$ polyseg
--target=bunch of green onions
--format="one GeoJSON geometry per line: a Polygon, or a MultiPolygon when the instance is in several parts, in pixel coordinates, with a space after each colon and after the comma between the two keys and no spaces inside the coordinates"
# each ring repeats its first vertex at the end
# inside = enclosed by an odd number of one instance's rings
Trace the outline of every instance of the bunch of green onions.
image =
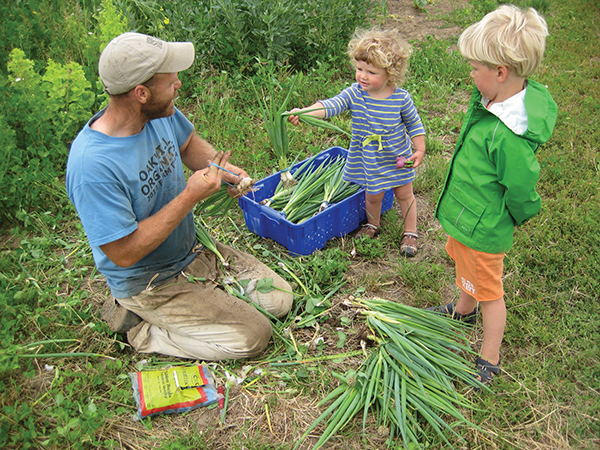
{"type": "Polygon", "coordinates": [[[260,105],[265,127],[272,145],[274,153],[278,160],[281,173],[281,182],[285,184],[292,183],[294,179],[288,169],[289,139],[287,129],[287,116],[284,115],[295,84],[298,78],[297,74],[293,79],[289,90],[284,100],[278,109],[275,103],[274,83],[269,83],[269,92],[267,98],[261,96],[254,87],[255,93],[260,105]]]}
{"type": "Polygon", "coordinates": [[[318,404],[332,402],[310,427],[296,446],[322,421],[326,419],[327,427],[313,449],[320,448],[338,431],[348,424],[353,417],[362,412],[363,430],[366,426],[366,419],[369,411],[375,414],[379,426],[389,430],[388,448],[392,445],[394,437],[401,437],[404,448],[422,449],[428,432],[424,429],[425,422],[452,449],[446,433],[462,438],[454,429],[457,425],[465,425],[481,430],[463,416],[459,408],[473,408],[474,404],[455,390],[454,383],[460,380],[468,385],[481,384],[475,381],[473,370],[461,354],[473,354],[464,333],[466,325],[452,319],[433,312],[379,299],[359,301],[372,334],[371,339],[378,343],[358,370],[337,376],[342,383],[318,404]],[[445,416],[455,420],[452,424],[445,423],[445,416]]]}
{"type": "Polygon", "coordinates": [[[302,74],[297,74],[292,80],[291,85],[283,101],[278,108],[275,102],[275,95],[274,82],[269,83],[269,90],[268,95],[261,95],[253,85],[255,93],[260,105],[265,127],[272,145],[274,153],[278,160],[281,179],[281,182],[285,185],[294,183],[294,179],[288,168],[289,140],[287,128],[287,119],[290,114],[298,115],[300,120],[304,123],[321,128],[344,133],[350,137],[351,135],[337,126],[318,118],[307,114],[315,109],[292,113],[285,111],[290,100],[293,90],[298,78],[302,74]]]}
{"type": "Polygon", "coordinates": [[[229,185],[222,181],[220,189],[202,202],[198,207],[204,216],[224,216],[237,201],[237,200],[229,195],[228,190],[229,185]]]}
{"type": "Polygon", "coordinates": [[[339,155],[330,161],[326,161],[316,168],[313,167],[314,157],[305,162],[295,173],[297,183],[292,187],[286,189],[281,182],[274,194],[269,200],[269,206],[284,213],[287,219],[293,223],[301,223],[324,209],[330,204],[339,202],[355,193],[360,189],[359,185],[348,183],[342,179],[345,158],[339,155]]]}

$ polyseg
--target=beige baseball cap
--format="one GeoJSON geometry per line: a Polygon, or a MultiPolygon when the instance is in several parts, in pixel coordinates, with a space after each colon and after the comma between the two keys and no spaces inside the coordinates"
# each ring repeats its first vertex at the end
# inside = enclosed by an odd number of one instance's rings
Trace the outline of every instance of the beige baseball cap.
{"type": "Polygon", "coordinates": [[[136,86],[144,83],[157,73],[170,73],[179,72],[187,69],[192,65],[195,54],[194,47],[191,42],[167,42],[151,36],[133,32],[126,32],[111,40],[102,53],[99,60],[99,75],[107,93],[111,95],[116,95],[128,92],[136,86]]]}

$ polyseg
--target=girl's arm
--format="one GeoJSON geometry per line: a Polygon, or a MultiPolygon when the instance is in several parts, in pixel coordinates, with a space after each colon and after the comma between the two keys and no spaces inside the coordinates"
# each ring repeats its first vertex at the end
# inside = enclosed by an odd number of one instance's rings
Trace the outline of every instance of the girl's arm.
{"type": "Polygon", "coordinates": [[[424,157],[426,148],[425,141],[425,134],[414,136],[411,140],[415,150],[412,156],[407,159],[410,161],[414,161],[413,168],[418,167],[421,163],[424,157]]]}
{"type": "MultiPolygon", "coordinates": [[[[326,116],[324,106],[321,102],[317,102],[310,107],[302,108],[294,108],[289,112],[296,112],[307,111],[317,109],[306,114],[322,119],[326,116]]],[[[299,121],[298,115],[288,115],[288,121],[294,125],[298,125],[299,121]]]]}

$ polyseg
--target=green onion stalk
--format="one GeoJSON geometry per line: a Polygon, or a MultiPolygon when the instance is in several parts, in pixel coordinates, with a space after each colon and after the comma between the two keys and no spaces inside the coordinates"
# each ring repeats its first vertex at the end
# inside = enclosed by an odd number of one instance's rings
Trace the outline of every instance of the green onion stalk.
{"type": "Polygon", "coordinates": [[[259,94],[253,84],[255,93],[260,105],[265,127],[272,145],[274,153],[278,160],[282,183],[285,185],[293,183],[294,179],[288,168],[289,139],[287,129],[287,118],[284,114],[292,92],[299,75],[296,75],[293,79],[289,90],[284,100],[278,108],[275,103],[274,84],[270,82],[268,100],[259,94]]]}
{"type": "Polygon", "coordinates": [[[464,333],[467,325],[436,313],[380,299],[362,300],[357,303],[372,333],[371,339],[377,344],[357,370],[350,370],[344,375],[335,374],[341,384],[320,402],[319,406],[331,403],[308,429],[295,447],[299,445],[318,424],[325,421],[325,429],[313,449],[321,447],[356,416],[361,413],[364,433],[368,414],[375,414],[379,426],[389,430],[388,448],[393,446],[395,437],[401,439],[404,448],[423,449],[429,444],[423,442],[434,432],[450,448],[454,448],[448,438],[448,434],[465,441],[456,431],[457,426],[462,425],[483,431],[463,415],[460,409],[475,409],[473,403],[456,390],[455,383],[460,382],[470,385],[484,386],[475,379],[473,368],[463,355],[474,354],[464,333]],[[447,417],[453,421],[449,425],[446,421],[447,417]]]}
{"type": "Polygon", "coordinates": [[[338,132],[345,134],[351,138],[351,134],[337,126],[331,123],[317,117],[311,115],[308,113],[319,110],[323,110],[326,108],[315,108],[298,112],[286,112],[282,115],[286,117],[292,115],[296,115],[301,122],[315,127],[338,132]]]}
{"type": "Polygon", "coordinates": [[[223,256],[218,250],[215,242],[205,226],[198,218],[195,222],[195,227],[196,237],[199,243],[207,249],[211,251],[218,257],[222,265],[226,267],[229,265],[223,256]]]}

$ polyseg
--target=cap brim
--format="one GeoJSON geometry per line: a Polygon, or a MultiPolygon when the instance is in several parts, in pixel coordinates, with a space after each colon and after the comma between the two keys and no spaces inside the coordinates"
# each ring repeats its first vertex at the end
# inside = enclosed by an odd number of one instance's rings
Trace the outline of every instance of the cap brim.
{"type": "Polygon", "coordinates": [[[170,73],[179,72],[187,69],[192,65],[195,55],[194,45],[190,42],[167,42],[167,55],[161,66],[156,71],[156,73],[170,73]]]}

